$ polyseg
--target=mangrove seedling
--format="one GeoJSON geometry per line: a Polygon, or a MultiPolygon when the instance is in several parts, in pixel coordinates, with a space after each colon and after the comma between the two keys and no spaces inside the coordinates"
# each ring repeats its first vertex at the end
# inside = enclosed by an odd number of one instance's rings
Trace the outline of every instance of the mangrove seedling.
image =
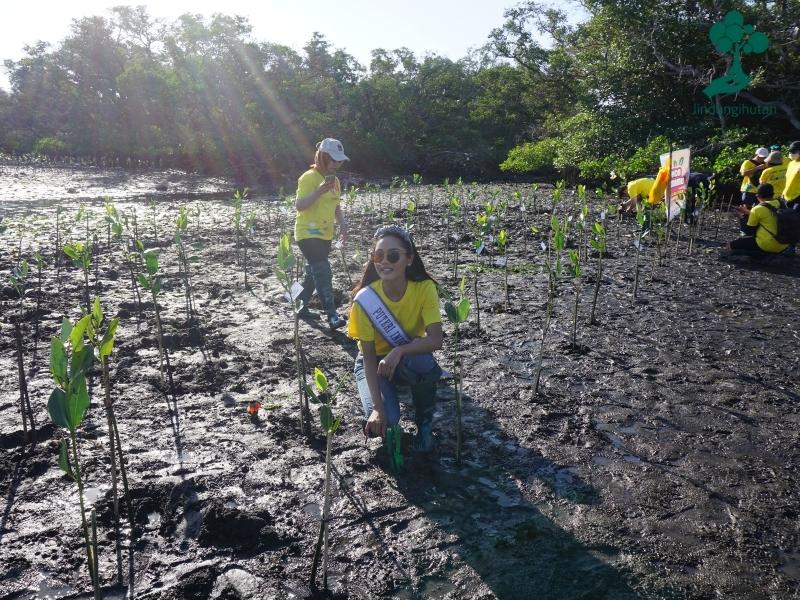
{"type": "Polygon", "coordinates": [[[542,370],[547,336],[551,324],[557,288],[558,280],[562,272],[562,256],[566,243],[566,232],[568,225],[567,219],[561,222],[554,213],[550,222],[551,234],[546,245],[542,244],[547,252],[545,263],[545,269],[547,273],[547,300],[541,334],[541,340],[533,387],[533,393],[537,394],[542,370]]]}
{"type": "Polygon", "coordinates": [[[176,221],[176,226],[174,238],[178,254],[179,277],[183,280],[187,318],[188,322],[193,322],[196,314],[194,303],[193,288],[191,277],[191,273],[188,258],[183,240],[188,230],[188,211],[185,206],[181,206],[176,221]]]}
{"type": "Polygon", "coordinates": [[[122,235],[123,227],[118,210],[116,208],[109,200],[106,200],[104,204],[106,214],[105,216],[107,232],[107,246],[110,251],[112,232],[114,237],[118,238],[122,235]]]}
{"type": "Polygon", "coordinates": [[[149,201],[149,206],[152,212],[153,236],[153,245],[156,246],[158,242],[157,217],[157,205],[155,199],[151,198],[149,201]]]}
{"type": "Polygon", "coordinates": [[[298,388],[300,432],[311,435],[310,418],[310,411],[306,389],[305,371],[301,360],[302,350],[299,333],[299,322],[300,318],[297,297],[301,291],[296,288],[300,287],[293,275],[295,263],[295,258],[291,248],[290,234],[282,234],[277,248],[275,274],[278,280],[289,297],[289,302],[292,308],[294,321],[294,335],[295,359],[298,388]]]}
{"type": "Polygon", "coordinates": [[[124,456],[114,410],[114,403],[111,393],[110,375],[108,362],[114,348],[119,319],[114,318],[107,322],[99,298],[95,298],[91,313],[82,317],[75,325],[72,331],[71,339],[77,339],[77,336],[84,335],[88,341],[87,347],[94,348],[95,358],[101,365],[104,407],[106,412],[109,440],[109,448],[108,452],[111,468],[112,496],[113,505],[118,577],[119,584],[123,586],[122,557],[122,548],[121,544],[119,499],[117,475],[118,470],[122,480],[124,497],[131,537],[129,548],[129,563],[131,571],[129,575],[129,586],[133,586],[133,578],[134,514],[131,501],[124,456]]]}
{"type": "Polygon", "coordinates": [[[34,336],[34,349],[31,362],[30,372],[33,372],[38,354],[40,318],[39,319],[42,297],[42,275],[45,264],[43,255],[38,250],[33,253],[37,271],[37,280],[36,303],[35,315],[34,336]]]}
{"type": "Polygon", "coordinates": [[[63,319],[60,335],[52,337],[50,367],[56,386],[49,398],[47,408],[52,421],[58,426],[68,430],[69,438],[61,441],[58,462],[59,468],[77,483],[83,535],[89,573],[93,587],[95,600],[101,599],[96,557],[97,548],[91,544],[84,500],[84,488],[81,473],[76,431],[82,422],[90,402],[86,382],[86,373],[92,363],[93,351],[92,347],[84,344],[82,331],[73,336],[73,326],[68,320],[63,319]]]}
{"type": "Polygon", "coordinates": [[[571,270],[575,286],[575,299],[573,309],[573,319],[571,335],[571,347],[573,351],[577,348],[576,344],[577,322],[579,303],[582,284],[582,273],[580,261],[580,254],[579,250],[569,249],[569,255],[571,270]]]}
{"type": "Polygon", "coordinates": [[[89,296],[89,270],[91,266],[91,249],[83,242],[76,241],[67,244],[64,248],[64,252],[72,261],[74,265],[82,270],[84,277],[84,297],[86,313],[91,311],[89,296]]]}
{"type": "Polygon", "coordinates": [[[253,210],[248,215],[245,220],[244,227],[243,260],[244,282],[245,289],[249,289],[248,276],[248,247],[255,236],[255,227],[257,219],[257,213],[253,210]]]}
{"type": "Polygon", "coordinates": [[[342,420],[342,416],[335,417],[331,408],[335,405],[338,393],[344,381],[342,380],[333,392],[329,392],[329,382],[323,371],[315,366],[314,373],[314,381],[318,394],[307,385],[307,393],[314,403],[319,405],[319,416],[321,426],[326,435],[325,476],[322,518],[320,524],[320,531],[312,563],[311,578],[311,585],[316,586],[316,575],[319,562],[320,550],[322,554],[322,568],[323,588],[327,589],[327,581],[329,546],[328,542],[331,504],[331,453],[333,436],[339,428],[342,420]]]}
{"type": "Polygon", "coordinates": [[[509,309],[508,273],[508,256],[507,252],[508,248],[508,237],[504,228],[498,234],[496,242],[499,250],[501,251],[503,255],[502,260],[504,272],[504,287],[505,309],[506,313],[509,309]]]}
{"type": "Polygon", "coordinates": [[[237,189],[234,193],[233,200],[234,211],[231,217],[231,223],[233,224],[235,232],[235,249],[236,263],[240,265],[240,242],[242,227],[242,206],[243,200],[248,196],[248,189],[241,191],[237,189]]]}
{"type": "Polygon", "coordinates": [[[24,364],[24,349],[22,329],[22,325],[24,318],[24,302],[29,272],[29,265],[27,260],[22,260],[12,271],[9,282],[16,292],[19,298],[19,308],[17,317],[14,321],[15,343],[17,358],[20,408],[25,442],[36,442],[36,431],[34,415],[31,405],[27,385],[27,379],[24,364]]]}
{"type": "Polygon", "coordinates": [[[462,278],[459,284],[459,301],[455,303],[448,299],[444,305],[445,312],[448,319],[454,326],[453,359],[453,367],[455,376],[454,383],[456,395],[456,461],[460,466],[462,458],[462,442],[463,438],[462,417],[463,367],[460,354],[459,330],[460,325],[467,322],[470,311],[470,301],[465,295],[465,278],[462,278]]]}
{"type": "Polygon", "coordinates": [[[593,237],[592,235],[591,245],[597,254],[598,259],[596,279],[594,288],[591,312],[589,322],[591,324],[595,324],[595,313],[596,305],[602,279],[603,271],[603,258],[606,248],[606,235],[605,228],[602,222],[595,222],[592,227],[593,237]]]}
{"type": "Polygon", "coordinates": [[[154,307],[156,325],[159,348],[159,362],[161,378],[164,383],[168,382],[171,395],[175,398],[175,391],[168,353],[164,344],[162,323],[158,298],[162,284],[159,272],[158,249],[151,249],[144,251],[141,242],[137,241],[145,269],[145,272],[139,274],[138,281],[141,288],[150,292],[154,307]],[[167,376],[165,380],[165,365],[167,376]]]}
{"type": "Polygon", "coordinates": [[[643,245],[642,241],[647,221],[645,210],[641,206],[637,206],[636,221],[638,225],[635,232],[634,246],[636,251],[635,258],[635,270],[634,279],[633,298],[635,299],[637,296],[639,281],[639,271],[640,253],[643,245]]]}

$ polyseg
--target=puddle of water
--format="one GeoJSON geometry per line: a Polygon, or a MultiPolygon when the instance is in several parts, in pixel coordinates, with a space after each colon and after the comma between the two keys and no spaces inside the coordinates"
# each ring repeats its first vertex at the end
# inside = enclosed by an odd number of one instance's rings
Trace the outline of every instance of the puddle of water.
{"type": "Polygon", "coordinates": [[[637,464],[641,463],[642,461],[640,458],[632,455],[624,455],[623,458],[625,461],[637,464]]]}
{"type": "Polygon", "coordinates": [[[302,509],[304,513],[310,516],[316,520],[320,520],[322,515],[322,510],[319,504],[311,502],[304,505],[302,509]]]}
{"type": "Polygon", "coordinates": [[[779,568],[779,570],[796,581],[800,581],[800,551],[794,552],[780,552],[781,562],[783,563],[779,568]]]}
{"type": "Polygon", "coordinates": [[[91,505],[95,504],[99,498],[101,498],[104,494],[104,490],[100,486],[96,487],[84,487],[84,500],[86,504],[91,505]]]}
{"type": "Polygon", "coordinates": [[[74,590],[66,585],[63,585],[53,580],[46,576],[39,584],[39,588],[35,594],[35,598],[45,600],[54,600],[57,598],[62,598],[74,590]]]}

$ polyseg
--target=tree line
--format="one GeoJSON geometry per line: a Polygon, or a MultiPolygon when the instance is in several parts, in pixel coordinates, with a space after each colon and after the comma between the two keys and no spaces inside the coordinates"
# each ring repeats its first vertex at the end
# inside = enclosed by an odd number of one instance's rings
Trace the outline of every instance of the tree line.
{"type": "Polygon", "coordinates": [[[430,53],[420,58],[406,48],[373,50],[367,66],[315,33],[300,53],[284,45],[255,40],[246,18],[217,14],[210,17],[187,14],[170,23],[152,18],[143,7],[116,7],[106,15],[73,20],[70,35],[53,46],[42,41],[26,47],[23,59],[4,62],[11,82],[10,94],[0,90],[0,152],[102,157],[104,161],[133,160],[232,175],[241,180],[290,181],[307,163],[315,141],[329,135],[344,140],[356,171],[372,176],[417,173],[432,177],[495,177],[500,172],[558,171],[571,178],[602,180],[610,173],[652,169],[651,158],[640,161],[642,148],[691,145],[702,166],[712,167],[719,153],[727,148],[784,141],[800,131],[798,109],[800,0],[750,2],[649,0],[582,1],[587,19],[574,24],[566,11],[529,0],[505,11],[505,22],[492,31],[485,45],[457,61],[430,53]],[[711,100],[701,93],[712,77],[723,72],[731,60],[709,41],[709,28],[731,10],[739,10],[748,24],[769,37],[768,49],[741,62],[753,79],[747,90],[711,100]],[[742,105],[761,108],[757,114],[731,109],[742,105]]]}

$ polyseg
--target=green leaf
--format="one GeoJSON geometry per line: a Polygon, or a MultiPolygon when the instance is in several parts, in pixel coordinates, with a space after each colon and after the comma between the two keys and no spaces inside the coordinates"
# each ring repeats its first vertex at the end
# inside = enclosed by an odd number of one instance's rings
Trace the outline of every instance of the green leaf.
{"type": "Polygon", "coordinates": [[[338,416],[332,425],[330,433],[334,434],[338,430],[341,424],[342,420],[342,416],[338,416]]]}
{"type": "Polygon", "coordinates": [[[74,326],[70,335],[70,341],[72,345],[73,354],[83,348],[84,342],[84,336],[91,317],[91,315],[86,314],[74,326]]]}
{"type": "Polygon", "coordinates": [[[74,431],[81,423],[90,402],[84,372],[80,372],[70,383],[70,389],[66,399],[66,415],[67,425],[70,431],[74,431]]]}
{"type": "Polygon", "coordinates": [[[319,411],[320,421],[323,429],[327,432],[333,433],[335,431],[333,428],[336,420],[333,415],[330,406],[326,404],[321,404],[319,411]]]}
{"type": "Polygon", "coordinates": [[[72,328],[71,322],[68,319],[64,318],[62,320],[60,335],[60,339],[65,342],[69,339],[72,328]]]}
{"type": "Polygon", "coordinates": [[[103,313],[101,304],[99,298],[95,298],[92,308],[92,317],[94,321],[95,325],[99,327],[102,323],[103,319],[103,313]]]}
{"type": "Polygon", "coordinates": [[[317,387],[321,392],[325,392],[328,387],[328,380],[324,372],[317,367],[315,367],[314,374],[314,380],[317,387]]]}
{"type": "Polygon", "coordinates": [[[116,331],[119,324],[119,318],[114,318],[109,324],[100,345],[99,352],[101,359],[108,356],[112,353],[114,345],[116,331]]]}
{"type": "Polygon", "coordinates": [[[158,251],[152,248],[143,254],[145,260],[145,264],[148,274],[153,275],[157,272],[159,267],[158,258],[158,251]]]}
{"type": "Polygon", "coordinates": [[[57,383],[66,385],[67,380],[67,356],[63,341],[58,337],[53,337],[51,341],[51,346],[50,369],[57,383]]]}
{"type": "Polygon", "coordinates": [[[305,382],[304,387],[306,393],[309,397],[311,403],[315,404],[319,404],[320,400],[312,388],[305,382]]]}
{"type": "Polygon", "coordinates": [[[66,439],[62,439],[60,446],[59,451],[58,465],[61,470],[71,478],[76,481],[76,477],[71,467],[68,456],[68,443],[66,439]]]}
{"type": "Polygon", "coordinates": [[[70,363],[70,371],[69,373],[70,379],[74,379],[77,375],[87,372],[91,366],[93,361],[93,354],[94,348],[90,345],[86,345],[77,351],[73,350],[73,351],[70,363]]]}
{"type": "Polygon", "coordinates": [[[150,290],[150,283],[149,279],[143,274],[141,272],[138,276],[138,282],[140,287],[145,290],[150,290]]]}
{"type": "Polygon", "coordinates": [[[463,295],[465,290],[466,282],[466,278],[465,276],[460,279],[458,288],[461,295],[463,295]]]}
{"type": "Polygon", "coordinates": [[[58,426],[64,428],[69,428],[69,423],[66,412],[66,394],[61,388],[54,388],[50,395],[47,406],[48,412],[53,422],[58,426]]]}
{"type": "Polygon", "coordinates": [[[161,282],[160,278],[156,277],[153,281],[152,283],[152,287],[151,289],[153,294],[157,296],[159,293],[161,289],[161,282]]]}
{"type": "Polygon", "coordinates": [[[64,248],[64,252],[70,259],[75,260],[79,260],[79,254],[76,249],[73,245],[66,245],[64,248]]]}
{"type": "Polygon", "coordinates": [[[469,298],[462,298],[457,307],[457,317],[459,323],[463,323],[467,321],[471,307],[469,298]]]}
{"type": "Polygon", "coordinates": [[[445,312],[447,317],[450,322],[455,324],[459,322],[458,319],[458,314],[457,310],[453,304],[453,303],[448,301],[444,305],[445,312]]]}

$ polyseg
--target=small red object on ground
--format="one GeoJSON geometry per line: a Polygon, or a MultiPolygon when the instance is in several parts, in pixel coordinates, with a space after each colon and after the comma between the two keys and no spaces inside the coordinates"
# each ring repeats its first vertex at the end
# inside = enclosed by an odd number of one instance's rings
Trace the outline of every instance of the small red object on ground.
{"type": "Polygon", "coordinates": [[[250,401],[248,405],[247,410],[250,415],[255,415],[261,407],[262,406],[261,402],[257,401],[250,401]]]}

